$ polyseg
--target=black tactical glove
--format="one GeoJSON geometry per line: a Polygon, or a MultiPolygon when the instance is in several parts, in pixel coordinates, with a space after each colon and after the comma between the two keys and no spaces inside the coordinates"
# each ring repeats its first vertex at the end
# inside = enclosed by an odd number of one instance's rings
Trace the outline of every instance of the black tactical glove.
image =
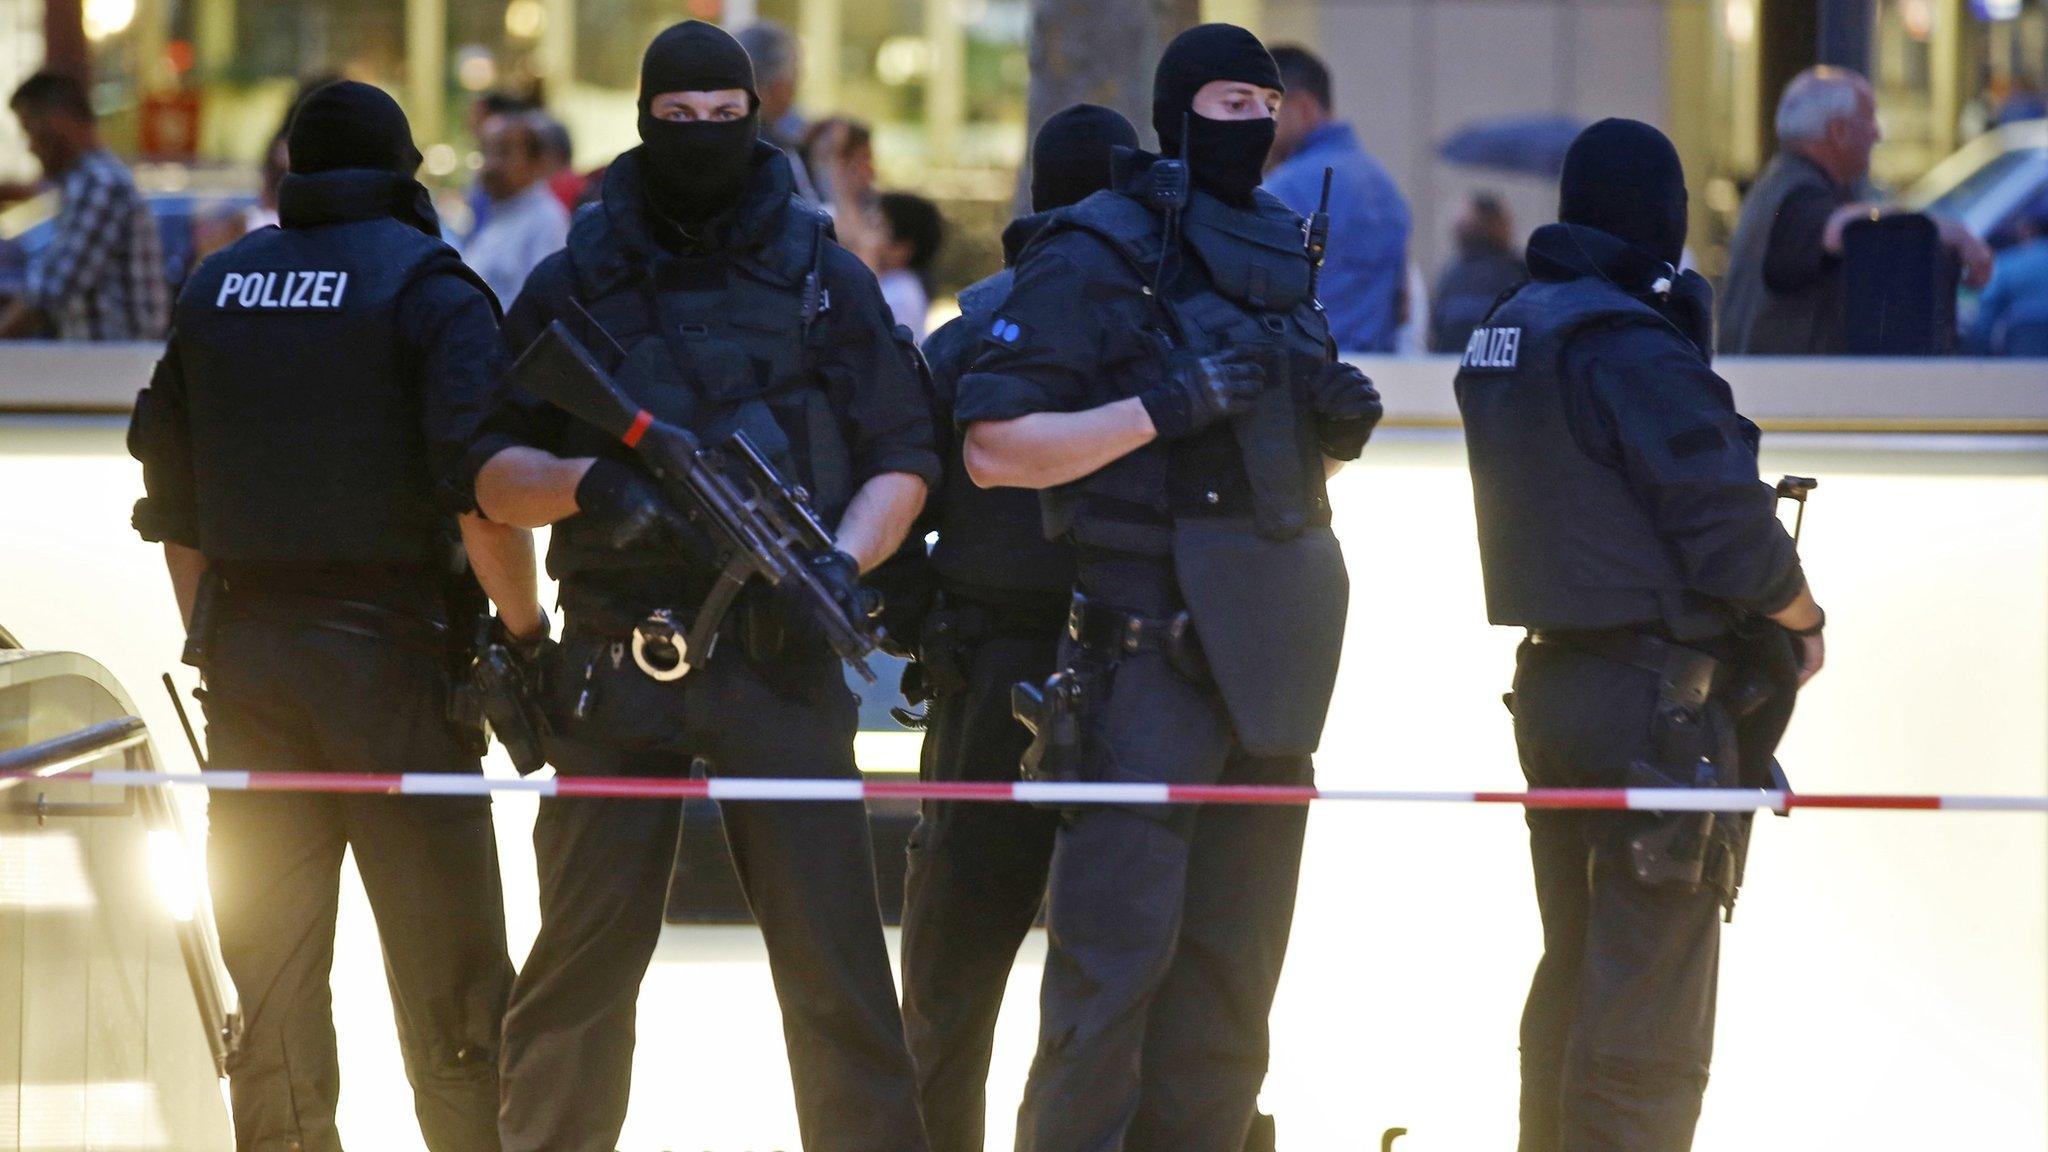
{"type": "Polygon", "coordinates": [[[709,534],[690,520],[666,498],[654,480],[633,467],[619,461],[600,458],[588,469],[575,491],[575,499],[581,515],[589,517],[604,530],[609,547],[620,551],[644,549],[675,553],[687,560],[715,563],[717,548],[709,534]]]}
{"type": "Polygon", "coordinates": [[[858,563],[847,552],[836,550],[811,556],[808,563],[813,574],[839,604],[849,618],[857,624],[879,615],[882,608],[881,594],[861,584],[858,563]]]}
{"type": "Polygon", "coordinates": [[[1383,413],[1380,397],[1369,378],[1352,365],[1340,361],[1324,364],[1313,388],[1312,395],[1319,446],[1325,456],[1338,460],[1352,460],[1358,457],[1383,413]]]}
{"type": "Polygon", "coordinates": [[[1161,440],[1174,439],[1195,433],[1223,418],[1249,410],[1266,378],[1262,366],[1231,348],[1177,364],[1161,384],[1139,396],[1161,440]]]}
{"type": "Polygon", "coordinates": [[[495,641],[502,644],[528,679],[528,684],[537,696],[545,694],[545,679],[553,662],[552,657],[559,647],[552,634],[552,620],[543,614],[543,627],[534,635],[524,639],[515,637],[505,625],[501,616],[492,616],[492,627],[495,641]]]}

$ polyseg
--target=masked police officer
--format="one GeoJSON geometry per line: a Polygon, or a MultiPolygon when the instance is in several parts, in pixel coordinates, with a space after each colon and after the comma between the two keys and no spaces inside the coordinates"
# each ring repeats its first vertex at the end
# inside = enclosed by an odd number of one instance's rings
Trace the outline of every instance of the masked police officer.
{"type": "MultiPolygon", "coordinates": [[[[502,362],[494,297],[439,238],[406,119],[392,98],[370,86],[340,81],[309,96],[291,123],[278,226],[259,230],[200,266],[180,296],[170,343],[136,409],[129,439],[148,486],[134,519],[143,538],[162,541],[195,658],[201,652],[213,770],[479,773],[477,754],[450,723],[446,634],[471,626],[446,609],[457,514],[470,557],[515,632],[542,633],[529,534],[477,520],[463,456],[495,401],[502,362]]],[[[335,1112],[339,1081],[328,985],[342,856],[352,850],[380,930],[407,1073],[426,1145],[437,1152],[496,1149],[498,1030],[513,974],[506,953],[498,868],[488,799],[216,793],[210,806],[210,875],[224,958],[239,995],[245,1031],[227,1064],[238,1148],[338,1151],[335,1112]]]]}
{"type": "MultiPolygon", "coordinates": [[[[1527,250],[1531,282],[1501,302],[1471,337],[1456,384],[1470,457],[1490,620],[1527,629],[1510,700],[1523,770],[1533,787],[1704,787],[1764,784],[1795,686],[1821,668],[1823,618],[1757,469],[1757,429],[1735,411],[1729,389],[1709,368],[1711,293],[1697,274],[1676,272],[1688,223],[1684,180],[1676,150],[1654,127],[1610,119],[1589,127],[1570,148],[1562,177],[1559,222],[1536,231],[1527,250]],[[1776,671],[1758,652],[1781,652],[1784,680],[1768,706],[1776,671]]],[[[1690,1146],[1709,1070],[1721,910],[1732,905],[1746,846],[1748,817],[1533,811],[1527,817],[1545,946],[1522,1020],[1521,1152],[1681,1152],[1690,1146]]]]}
{"type": "MultiPolygon", "coordinates": [[[[1047,531],[1075,548],[1077,578],[1058,675],[1044,685],[1026,770],[1040,778],[1132,783],[1306,783],[1334,679],[1349,590],[1323,487],[1326,460],[1356,457],[1379,413],[1378,396],[1360,373],[1336,363],[1313,291],[1314,264],[1302,219],[1257,188],[1281,95],[1277,67],[1258,40],[1240,27],[1206,24],[1176,38],[1157,67],[1152,120],[1171,160],[1123,152],[1115,187],[1059,214],[1030,246],[959,395],[966,467],[981,485],[1042,489],[1047,531]]],[[[1050,871],[1049,942],[1038,1048],[1020,1117],[1018,1147],[1025,1152],[1240,1149],[1267,1065],[1267,1018],[1289,932],[1305,815],[1301,808],[1080,807],[1063,814],[1050,871]]]]}
{"type": "MultiPolygon", "coordinates": [[[[1015,805],[927,802],[911,842],[903,914],[903,1010],[931,1145],[942,1152],[980,1152],[984,1145],[985,1089],[997,1017],[1013,959],[1042,902],[1057,816],[1015,805]]],[[[935,502],[937,537],[930,556],[940,585],[937,604],[925,620],[920,660],[932,698],[921,759],[926,780],[1013,781],[1031,734],[1011,715],[1011,686],[1020,681],[1042,682],[1052,673],[1075,574],[1070,548],[1043,536],[1036,494],[1018,489],[982,489],[966,477],[956,444],[935,502]]],[[[1082,103],[1050,117],[1032,143],[1032,213],[1012,222],[1001,237],[1008,266],[1057,211],[1110,184],[1113,147],[1137,148],[1137,131],[1116,111],[1082,103]]],[[[949,415],[958,381],[971,365],[1013,281],[1009,267],[961,291],[961,314],[927,338],[925,352],[941,408],[949,415]]]]}
{"type": "MultiPolygon", "coordinates": [[[[618,341],[617,382],[648,410],[711,441],[744,430],[782,472],[807,488],[837,539],[817,574],[848,607],[864,599],[856,579],[901,543],[939,469],[927,396],[907,343],[899,344],[872,274],[830,239],[829,220],[796,196],[788,160],[760,139],[754,73],[744,51],[726,32],[694,20],[665,30],[644,54],[638,146],[609,167],[600,202],[578,214],[567,248],[538,266],[507,317],[507,341],[517,348],[560,319],[589,342],[618,341]]],[[[547,706],[554,733],[549,758],[563,774],[685,774],[700,759],[716,774],[855,778],[856,703],[836,658],[802,608],[749,590],[726,617],[707,664],[683,678],[655,680],[628,651],[660,609],[690,621],[719,574],[698,535],[621,445],[549,408],[528,412],[517,444],[495,452],[478,479],[481,507],[496,520],[525,525],[555,524],[548,565],[562,581],[567,620],[547,706]],[[664,542],[649,544],[648,523],[673,521],[664,542]]],[[[627,1112],[638,986],[657,942],[681,808],[674,802],[560,798],[543,802],[535,832],[543,924],[514,992],[505,1028],[503,1133],[508,1149],[612,1150],[627,1112]]],[[[723,812],[735,866],[766,941],[783,1019],[804,1147],[815,1152],[917,1152],[925,1147],[880,920],[866,816],[859,803],[729,804],[723,812]]]]}

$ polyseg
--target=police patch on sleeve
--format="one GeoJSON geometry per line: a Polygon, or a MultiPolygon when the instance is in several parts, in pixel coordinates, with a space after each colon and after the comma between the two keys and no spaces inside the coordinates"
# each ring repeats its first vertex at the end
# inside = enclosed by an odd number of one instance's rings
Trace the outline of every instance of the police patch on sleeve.
{"type": "Polygon", "coordinates": [[[992,318],[984,334],[990,342],[1006,345],[1015,345],[1023,338],[1024,328],[1015,320],[998,314],[992,318]]]}
{"type": "Polygon", "coordinates": [[[1519,348],[1522,331],[1521,327],[1479,327],[1472,332],[1460,366],[1467,369],[1512,371],[1517,367],[1519,348]]]}

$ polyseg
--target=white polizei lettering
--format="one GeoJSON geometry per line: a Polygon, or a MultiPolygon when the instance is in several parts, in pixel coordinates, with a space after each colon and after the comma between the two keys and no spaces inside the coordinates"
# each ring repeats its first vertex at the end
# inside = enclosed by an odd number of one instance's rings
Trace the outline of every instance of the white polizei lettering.
{"type": "Polygon", "coordinates": [[[1514,368],[1518,363],[1519,341],[1522,329],[1518,328],[1505,329],[1508,338],[1505,347],[1505,367],[1514,368]]]}
{"type": "Polygon", "coordinates": [[[245,277],[240,273],[228,273],[223,276],[222,284],[216,299],[216,308],[224,307],[230,298],[236,295],[240,290],[245,277]]]}
{"type": "Polygon", "coordinates": [[[310,307],[323,308],[328,306],[327,294],[331,281],[335,273],[322,271],[311,275],[313,280],[313,287],[309,296],[308,303],[310,307]]]}
{"type": "Polygon", "coordinates": [[[329,298],[329,306],[337,308],[341,305],[349,274],[345,272],[338,272],[333,290],[329,298]]]}
{"type": "Polygon", "coordinates": [[[1467,367],[1481,367],[1489,329],[1479,328],[1472,331],[1462,360],[1467,367]]]}
{"type": "Polygon", "coordinates": [[[290,275],[294,283],[290,301],[290,307],[310,307],[309,295],[316,279],[315,273],[310,272],[297,272],[290,275]]]}
{"type": "Polygon", "coordinates": [[[238,295],[238,303],[244,308],[253,308],[258,306],[261,300],[264,286],[264,280],[261,274],[250,274],[245,276],[244,281],[238,295]]]}
{"type": "Polygon", "coordinates": [[[261,306],[267,308],[276,308],[282,306],[284,302],[283,298],[276,293],[280,283],[280,277],[277,272],[262,273],[265,283],[260,302],[261,306]]]}

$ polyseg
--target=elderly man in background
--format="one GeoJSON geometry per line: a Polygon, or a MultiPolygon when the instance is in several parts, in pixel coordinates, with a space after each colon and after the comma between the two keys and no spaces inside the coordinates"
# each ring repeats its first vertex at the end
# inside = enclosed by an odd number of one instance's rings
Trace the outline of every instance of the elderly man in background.
{"type": "Polygon", "coordinates": [[[29,260],[20,295],[0,306],[0,339],[49,334],[64,340],[153,340],[163,337],[171,301],[159,235],[149,208],[126,167],[100,144],[95,115],[83,86],[71,77],[41,71],[22,82],[9,103],[47,179],[58,186],[61,198],[50,244],[29,260]]]}
{"type": "Polygon", "coordinates": [[[1330,71],[1320,59],[1300,46],[1284,45],[1271,51],[1286,87],[1265,187],[1295,212],[1308,217],[1320,206],[1324,169],[1332,170],[1329,244],[1320,286],[1333,339],[1346,352],[1391,352],[1404,317],[1410,213],[1402,194],[1380,162],[1362,148],[1351,124],[1335,118],[1330,71]]]}
{"type": "MultiPolygon", "coordinates": [[[[1764,168],[1745,201],[1731,246],[1729,266],[1723,285],[1718,352],[1769,355],[1830,355],[1846,351],[1842,266],[1844,229],[1856,219],[1874,219],[1891,210],[1875,202],[1866,191],[1872,151],[1881,137],[1871,84],[1853,70],[1817,65],[1789,82],[1776,110],[1775,127],[1781,150],[1764,168]]],[[[1964,283],[1980,287],[1990,275],[1990,252],[1981,242],[1953,220],[1936,220],[1943,243],[1964,266],[1964,283]]]]}
{"type": "Polygon", "coordinates": [[[485,121],[479,134],[484,158],[478,181],[489,199],[490,208],[481,225],[463,246],[463,258],[485,281],[503,305],[509,307],[539,261],[565,246],[570,215],[548,182],[551,166],[542,132],[545,123],[538,112],[516,112],[493,115],[485,121]]]}
{"type": "Polygon", "coordinates": [[[801,78],[801,41],[784,26],[771,20],[757,20],[734,35],[754,63],[759,94],[761,138],[781,150],[789,158],[799,195],[815,204],[823,204],[800,153],[808,124],[794,106],[801,78]]]}

